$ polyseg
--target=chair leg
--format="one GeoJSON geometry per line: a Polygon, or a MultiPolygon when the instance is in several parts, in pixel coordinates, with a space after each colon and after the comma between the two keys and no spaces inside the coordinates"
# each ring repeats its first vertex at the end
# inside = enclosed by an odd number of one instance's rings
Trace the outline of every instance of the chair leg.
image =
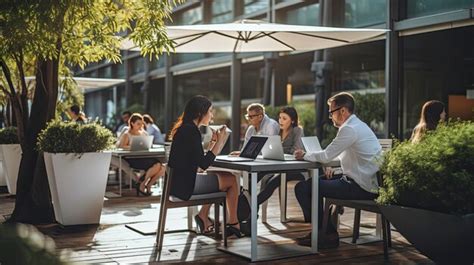
{"type": "MultiPolygon", "coordinates": [[[[323,221],[323,222],[321,234],[325,236],[327,233],[327,229],[330,216],[330,205],[328,201],[327,202],[327,198],[326,201],[324,203],[323,221]]],[[[312,222],[316,221],[318,220],[312,220],[312,222]]]]}
{"type": "Polygon", "coordinates": [[[391,248],[392,247],[391,232],[391,225],[389,221],[385,218],[384,218],[386,223],[387,239],[387,246],[391,248]]]}
{"type": "Polygon", "coordinates": [[[388,259],[388,242],[387,227],[387,223],[385,217],[382,216],[382,232],[383,244],[384,258],[387,259],[388,259]]]}
{"type": "Polygon", "coordinates": [[[360,222],[361,214],[361,210],[359,209],[355,209],[354,220],[353,228],[352,243],[354,244],[356,243],[358,238],[359,238],[360,222]]]}
{"type": "Polygon", "coordinates": [[[227,209],[226,202],[224,199],[223,206],[223,222],[221,226],[222,228],[222,235],[224,239],[224,246],[227,247],[227,236],[226,232],[227,218],[227,209]]]}
{"type": "Polygon", "coordinates": [[[218,226],[220,214],[219,216],[219,211],[220,205],[219,207],[219,202],[216,202],[214,205],[214,224],[215,238],[216,240],[219,236],[219,226],[218,226]]]}
{"type": "Polygon", "coordinates": [[[162,250],[163,240],[165,228],[166,218],[167,212],[167,208],[166,199],[164,198],[162,198],[162,202],[160,208],[160,214],[158,223],[157,234],[156,243],[157,241],[157,250],[160,251],[162,250]]]}

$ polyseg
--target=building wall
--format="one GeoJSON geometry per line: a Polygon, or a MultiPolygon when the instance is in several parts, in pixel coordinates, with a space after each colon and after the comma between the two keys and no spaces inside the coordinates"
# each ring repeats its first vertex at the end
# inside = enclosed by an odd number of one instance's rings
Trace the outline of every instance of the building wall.
{"type": "MultiPolygon", "coordinates": [[[[394,34],[396,49],[395,57],[390,57],[385,39],[321,51],[300,53],[257,53],[236,55],[242,62],[240,73],[241,87],[241,118],[247,104],[256,101],[278,105],[305,102],[314,106],[320,130],[313,132],[328,138],[332,132],[322,130],[323,125],[328,123],[325,102],[330,95],[340,91],[358,92],[362,115],[380,137],[386,137],[391,133],[403,138],[408,137],[419,116],[420,107],[427,99],[438,99],[447,104],[448,114],[474,120],[473,110],[468,108],[474,99],[465,98],[467,91],[474,89],[473,72],[474,23],[473,16],[474,0],[408,0],[404,1],[382,0],[322,0],[318,1],[274,0],[207,0],[203,1],[189,1],[174,10],[173,21],[177,24],[224,23],[245,18],[292,24],[357,27],[392,28],[398,34],[394,34]],[[265,67],[268,63],[273,65],[276,78],[270,85],[271,94],[265,93],[265,67]],[[400,81],[394,83],[387,79],[387,64],[400,81]],[[452,112],[450,105],[462,101],[466,107],[452,112]],[[390,106],[386,108],[383,102],[388,96],[392,97],[390,106]],[[398,17],[391,23],[394,11],[398,17]],[[390,94],[385,84],[389,84],[390,94]],[[389,127],[388,121],[394,123],[389,127]]],[[[123,51],[124,63],[115,65],[103,63],[89,66],[77,75],[82,76],[127,78],[129,85],[116,87],[116,111],[122,111],[133,105],[148,106],[146,111],[154,116],[160,128],[169,129],[173,120],[177,118],[187,99],[196,94],[203,94],[210,97],[219,112],[214,122],[230,125],[231,115],[231,54],[181,54],[171,56],[169,68],[164,57],[150,62],[148,73],[145,65],[149,61],[135,52],[123,51]],[[150,95],[146,100],[142,95],[146,72],[151,81],[149,87],[150,95]],[[165,100],[166,77],[171,78],[172,100],[165,100]],[[166,104],[171,104],[167,111],[166,104]]],[[[111,115],[104,112],[104,108],[97,110],[98,97],[102,103],[113,100],[113,93],[94,92],[86,96],[86,113],[104,118],[111,115]]],[[[245,120],[241,119],[241,124],[245,125],[245,120]]]]}

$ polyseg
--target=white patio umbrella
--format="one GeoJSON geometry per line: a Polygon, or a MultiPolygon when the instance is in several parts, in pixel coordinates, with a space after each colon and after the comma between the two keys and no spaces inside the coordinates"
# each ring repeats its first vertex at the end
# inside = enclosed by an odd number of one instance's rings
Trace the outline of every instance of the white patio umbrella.
{"type": "MultiPolygon", "coordinates": [[[[297,51],[306,51],[330,48],[366,40],[377,37],[387,32],[387,30],[381,29],[362,29],[289,25],[250,20],[242,20],[234,23],[218,24],[211,24],[172,26],[167,26],[167,35],[175,44],[175,52],[180,53],[191,52],[195,53],[222,52],[258,52],[297,51]]],[[[139,50],[129,39],[122,43],[122,49],[139,50]]]]}

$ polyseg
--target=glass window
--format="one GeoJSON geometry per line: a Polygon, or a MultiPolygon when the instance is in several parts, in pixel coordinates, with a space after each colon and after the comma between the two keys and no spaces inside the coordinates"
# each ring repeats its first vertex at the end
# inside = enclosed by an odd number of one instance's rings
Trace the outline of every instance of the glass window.
{"type": "Polygon", "coordinates": [[[197,7],[189,9],[186,10],[181,13],[177,14],[177,18],[173,24],[182,25],[188,25],[201,24],[203,21],[203,15],[202,8],[201,6],[197,6],[197,7]]]}
{"type": "Polygon", "coordinates": [[[208,71],[204,71],[182,75],[174,76],[173,79],[173,97],[175,109],[173,111],[175,115],[174,118],[176,118],[178,114],[182,112],[182,108],[188,99],[195,95],[208,95],[213,102],[222,101],[230,101],[230,67],[226,67],[208,71]],[[208,92],[212,91],[212,93],[208,92]]]}
{"type": "Polygon", "coordinates": [[[154,56],[150,64],[150,69],[157,69],[165,67],[165,54],[162,54],[157,60],[154,56]]]}
{"type": "Polygon", "coordinates": [[[263,60],[258,62],[255,62],[243,64],[241,68],[242,69],[241,86],[241,98],[244,99],[263,98],[263,87],[264,79],[263,72],[264,64],[263,60]]]}
{"type": "Polygon", "coordinates": [[[144,57],[138,56],[140,57],[138,57],[131,59],[130,58],[132,66],[131,67],[132,71],[131,73],[132,75],[137,74],[143,72],[144,72],[145,68],[145,61],[144,57]]]}
{"type": "Polygon", "coordinates": [[[103,67],[99,69],[99,77],[104,78],[112,78],[112,66],[108,65],[110,66],[103,67]]]}
{"type": "Polygon", "coordinates": [[[244,15],[250,14],[255,12],[263,10],[268,8],[268,0],[245,0],[243,1],[244,5],[244,15]]]}
{"type": "Polygon", "coordinates": [[[386,19],[386,9],[387,0],[345,0],[345,26],[350,27],[361,27],[384,23],[386,19]]]}
{"type": "Polygon", "coordinates": [[[114,77],[117,78],[125,78],[125,68],[124,63],[119,63],[121,64],[115,64],[113,65],[114,77]]]}
{"type": "Polygon", "coordinates": [[[474,0],[449,0],[451,1],[443,0],[408,0],[407,3],[407,17],[410,18],[430,15],[459,9],[463,9],[470,8],[474,7],[474,0]]]}
{"type": "Polygon", "coordinates": [[[284,21],[282,21],[283,23],[299,25],[320,25],[319,20],[319,3],[315,3],[317,4],[313,4],[295,9],[287,11],[284,17],[284,21]]]}
{"type": "Polygon", "coordinates": [[[149,89],[149,107],[148,112],[153,118],[155,122],[162,132],[162,133],[166,133],[162,130],[164,129],[164,107],[165,103],[164,94],[165,78],[155,79],[150,80],[149,89]]]}
{"type": "MultiPolygon", "coordinates": [[[[346,91],[350,92],[354,95],[356,103],[356,115],[363,121],[368,124],[378,137],[383,137],[384,133],[385,118],[385,40],[330,49],[333,65],[333,78],[328,96],[342,91],[346,91]]],[[[333,129],[330,121],[328,119],[327,128],[333,129]]]]}
{"type": "Polygon", "coordinates": [[[225,1],[219,0],[213,0],[212,3],[211,10],[212,14],[211,23],[219,23],[228,22],[232,20],[232,15],[233,1],[229,0],[225,1]]]}
{"type": "Polygon", "coordinates": [[[314,52],[305,53],[289,56],[285,58],[287,61],[286,65],[290,65],[292,67],[288,67],[288,82],[291,86],[291,95],[299,95],[310,94],[314,93],[314,74],[311,70],[311,65],[313,61],[313,56],[314,52]]]}
{"type": "Polygon", "coordinates": [[[473,90],[474,78],[474,48],[474,36],[473,32],[474,26],[460,28],[408,36],[403,38],[403,101],[402,105],[403,113],[401,133],[404,138],[409,138],[420,117],[421,107],[427,100],[440,100],[445,104],[448,117],[474,121],[474,98],[468,96],[468,92],[473,90]]]}

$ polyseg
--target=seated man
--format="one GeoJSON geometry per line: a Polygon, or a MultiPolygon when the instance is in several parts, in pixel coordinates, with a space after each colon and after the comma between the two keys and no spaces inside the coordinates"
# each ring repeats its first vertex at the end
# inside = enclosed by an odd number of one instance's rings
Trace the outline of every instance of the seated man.
{"type": "MultiPolygon", "coordinates": [[[[319,178],[319,204],[318,208],[319,214],[318,226],[322,228],[323,208],[323,197],[328,197],[340,199],[353,199],[369,200],[377,198],[378,187],[376,173],[379,169],[376,159],[381,155],[381,147],[378,140],[372,130],[354,114],[355,103],[352,95],[345,92],[341,92],[328,99],[329,111],[329,116],[332,120],[335,127],[339,128],[335,139],[322,151],[306,153],[302,150],[295,150],[295,156],[297,159],[327,163],[338,157],[341,163],[342,175],[338,178],[332,178],[332,172],[326,172],[327,179],[323,178],[319,178]]],[[[303,212],[306,223],[311,221],[311,179],[309,179],[298,183],[295,187],[295,193],[303,212]]],[[[336,247],[339,245],[339,238],[337,230],[331,222],[329,222],[326,235],[320,235],[318,244],[320,248],[325,248],[336,247]]],[[[298,244],[303,245],[310,246],[311,242],[311,234],[298,239],[298,244]]]]}

